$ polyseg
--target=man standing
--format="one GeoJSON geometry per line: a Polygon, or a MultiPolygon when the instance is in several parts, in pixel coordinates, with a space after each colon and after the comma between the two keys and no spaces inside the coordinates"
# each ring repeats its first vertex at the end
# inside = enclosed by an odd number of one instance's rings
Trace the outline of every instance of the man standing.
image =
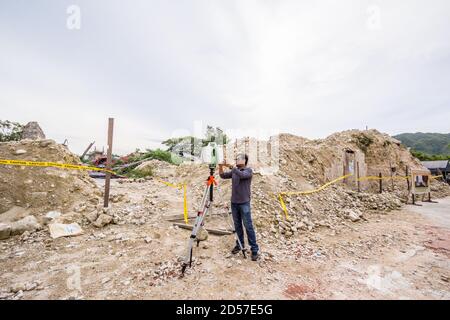
{"type": "MultiPolygon", "coordinates": [[[[251,195],[251,181],[253,173],[251,168],[247,167],[248,157],[246,154],[239,154],[236,159],[236,167],[224,164],[219,164],[219,174],[222,179],[232,179],[232,190],[231,203],[232,215],[236,233],[243,247],[244,245],[244,235],[242,223],[244,224],[252,254],[251,256],[253,261],[257,261],[259,248],[256,241],[256,236],[252,222],[250,201],[251,195]],[[223,166],[228,166],[231,170],[224,173],[223,166]]],[[[236,245],[232,251],[233,255],[241,251],[238,243],[236,240],[236,245]]]]}

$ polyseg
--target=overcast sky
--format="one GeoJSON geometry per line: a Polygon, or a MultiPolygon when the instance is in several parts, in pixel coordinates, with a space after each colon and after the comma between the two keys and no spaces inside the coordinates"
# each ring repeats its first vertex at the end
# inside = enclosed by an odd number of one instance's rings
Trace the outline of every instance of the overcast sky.
{"type": "Polygon", "coordinates": [[[450,132],[450,0],[345,1],[260,0],[123,1],[99,0],[80,1],[26,0],[0,0],[0,118],[21,122],[38,121],[48,137],[60,142],[67,138],[72,151],[80,152],[93,140],[100,149],[106,142],[107,117],[115,117],[114,153],[121,154],[135,149],[156,146],[158,140],[181,134],[193,133],[195,122],[219,126],[238,135],[288,132],[311,138],[322,138],[336,131],[367,126],[392,134],[404,132],[450,132]],[[74,4],[80,9],[80,29],[76,23],[76,12],[67,9],[74,4]]]}

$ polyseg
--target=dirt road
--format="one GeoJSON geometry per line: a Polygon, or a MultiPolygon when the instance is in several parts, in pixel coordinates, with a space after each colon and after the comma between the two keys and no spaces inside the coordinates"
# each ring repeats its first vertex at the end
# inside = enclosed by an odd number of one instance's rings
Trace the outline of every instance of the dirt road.
{"type": "MultiPolygon", "coordinates": [[[[151,222],[141,225],[111,225],[103,229],[89,229],[82,236],[51,240],[46,229],[28,237],[14,237],[0,242],[0,298],[9,299],[242,299],[450,299],[450,197],[420,206],[407,206],[403,209],[386,214],[366,213],[367,220],[355,223],[347,222],[333,228],[322,227],[315,232],[299,234],[297,238],[283,242],[259,237],[263,256],[260,262],[253,262],[238,255],[232,257],[229,253],[234,241],[232,236],[211,236],[194,251],[196,261],[184,278],[179,278],[180,267],[177,257],[183,254],[188,237],[188,231],[172,227],[168,221],[162,224],[151,222]]],[[[218,224],[226,223],[219,218],[215,218],[218,224]]]]}

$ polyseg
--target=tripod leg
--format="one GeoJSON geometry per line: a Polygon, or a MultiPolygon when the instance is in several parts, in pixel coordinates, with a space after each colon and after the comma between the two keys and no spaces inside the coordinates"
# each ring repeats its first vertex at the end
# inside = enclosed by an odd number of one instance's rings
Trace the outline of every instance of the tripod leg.
{"type": "Polygon", "coordinates": [[[199,242],[197,238],[197,234],[199,230],[203,224],[203,221],[208,212],[209,204],[207,200],[207,198],[209,187],[206,190],[203,198],[204,206],[199,212],[189,239],[187,251],[186,256],[184,262],[182,266],[182,273],[183,275],[188,264],[191,268],[192,262],[192,258],[194,241],[197,241],[197,245],[199,242]]]}

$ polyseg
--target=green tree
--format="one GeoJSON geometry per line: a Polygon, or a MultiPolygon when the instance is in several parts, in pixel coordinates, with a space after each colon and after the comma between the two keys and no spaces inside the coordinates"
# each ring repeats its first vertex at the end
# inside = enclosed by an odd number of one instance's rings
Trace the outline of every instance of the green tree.
{"type": "Polygon", "coordinates": [[[23,125],[19,124],[21,123],[14,122],[7,120],[0,120],[0,142],[15,141],[16,141],[20,140],[22,135],[23,129],[23,125]]]}

